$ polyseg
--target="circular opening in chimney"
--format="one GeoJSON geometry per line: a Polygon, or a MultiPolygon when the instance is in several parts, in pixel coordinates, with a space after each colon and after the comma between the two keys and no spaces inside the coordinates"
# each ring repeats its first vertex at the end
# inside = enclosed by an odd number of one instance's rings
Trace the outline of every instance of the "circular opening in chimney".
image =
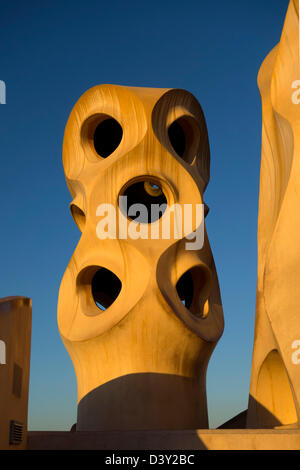
{"type": "Polygon", "coordinates": [[[162,186],[158,179],[151,177],[140,178],[126,185],[124,189],[120,191],[119,204],[120,208],[125,215],[130,219],[140,223],[151,223],[160,219],[166,210],[167,206],[167,199],[163,191],[162,186]]]}

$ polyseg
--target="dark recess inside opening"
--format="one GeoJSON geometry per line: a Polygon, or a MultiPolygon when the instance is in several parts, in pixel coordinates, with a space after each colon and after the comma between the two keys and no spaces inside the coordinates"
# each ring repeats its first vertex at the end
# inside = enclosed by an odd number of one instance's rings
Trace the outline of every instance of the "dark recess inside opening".
{"type": "Polygon", "coordinates": [[[149,223],[154,222],[162,216],[166,209],[167,205],[167,201],[166,197],[157,182],[149,180],[139,181],[131,185],[124,191],[123,196],[127,196],[127,217],[137,222],[144,223],[149,223]],[[130,216],[128,213],[128,209],[135,204],[143,204],[147,210],[147,215],[139,212],[134,216],[130,216]],[[152,205],[158,205],[162,206],[160,211],[152,210],[152,205]]]}
{"type": "Polygon", "coordinates": [[[177,292],[179,296],[180,299],[187,309],[189,309],[192,303],[194,291],[194,283],[192,275],[190,271],[188,271],[182,275],[178,281],[176,285],[177,292]]]}
{"type": "Polygon", "coordinates": [[[116,120],[112,118],[108,118],[100,122],[96,128],[94,134],[94,146],[96,151],[101,157],[105,158],[112,154],[116,149],[119,145],[122,139],[123,131],[121,126],[116,120]]]}
{"type": "Polygon", "coordinates": [[[186,145],[186,140],[185,133],[182,127],[178,121],[175,121],[169,126],[168,131],[168,135],[172,146],[176,152],[180,157],[182,157],[185,151],[186,145]]]}
{"type": "Polygon", "coordinates": [[[107,269],[102,267],[95,273],[92,279],[92,285],[91,283],[92,293],[93,297],[96,304],[101,310],[105,310],[115,301],[119,294],[121,290],[122,284],[119,278],[111,271],[107,269]]]}

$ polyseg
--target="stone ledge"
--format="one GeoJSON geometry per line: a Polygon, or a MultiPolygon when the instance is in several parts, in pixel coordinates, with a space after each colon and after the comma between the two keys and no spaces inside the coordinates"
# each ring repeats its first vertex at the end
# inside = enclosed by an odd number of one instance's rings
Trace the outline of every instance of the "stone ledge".
{"type": "Polygon", "coordinates": [[[168,431],[108,431],[86,432],[42,431],[28,431],[27,450],[300,450],[300,430],[291,429],[279,430],[259,430],[255,429],[243,430],[230,430],[226,429],[218,430],[190,430],[168,431]]]}

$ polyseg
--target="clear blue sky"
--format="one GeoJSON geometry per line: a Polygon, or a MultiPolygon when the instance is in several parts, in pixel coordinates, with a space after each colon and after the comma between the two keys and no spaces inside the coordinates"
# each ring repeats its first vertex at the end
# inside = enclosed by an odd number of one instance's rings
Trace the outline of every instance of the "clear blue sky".
{"type": "Polygon", "coordinates": [[[0,105],[1,205],[0,257],[1,261],[0,296],[17,295],[30,296],[33,301],[32,347],[29,416],[30,429],[68,429],[76,420],[76,382],[72,364],[59,337],[56,319],[57,296],[61,278],[79,238],[79,232],[68,211],[70,197],[65,183],[61,155],[64,127],[71,109],[81,94],[90,87],[102,83],[138,86],[186,88],[194,94],[202,105],[207,121],[211,151],[211,179],[205,199],[210,208],[207,227],[219,275],[226,325],[224,333],[210,361],[207,380],[210,421],[212,426],[218,425],[247,407],[255,313],[257,246],[256,240],[261,136],[261,107],[256,78],[262,60],[280,38],[288,0],[172,1],[66,0],[16,1],[5,2],[0,0],[0,79],[7,83],[7,105],[0,105]]]}

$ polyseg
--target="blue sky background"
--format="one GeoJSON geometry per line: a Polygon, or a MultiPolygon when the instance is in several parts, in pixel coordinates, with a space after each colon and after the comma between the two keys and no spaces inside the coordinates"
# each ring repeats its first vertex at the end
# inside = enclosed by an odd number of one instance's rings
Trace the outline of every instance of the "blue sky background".
{"type": "Polygon", "coordinates": [[[0,296],[17,295],[30,296],[33,301],[32,347],[29,416],[30,429],[68,429],[76,420],[76,380],[72,365],[58,334],[56,312],[59,285],[65,269],[79,239],[79,232],[69,213],[68,206],[71,199],[65,183],[61,155],[64,127],[73,105],[85,90],[100,83],[156,87],[178,87],[190,90],[201,103],[207,120],[211,151],[211,179],[205,199],[210,208],[207,227],[219,275],[226,325],[224,333],[210,361],[207,380],[210,426],[217,426],[247,407],[254,327],[256,284],[257,245],[256,241],[261,137],[261,107],[256,78],[262,60],[279,40],[289,0],[178,1],[68,1],[0,1],[0,79],[7,83],[7,105],[0,105],[1,209],[0,250],[0,296]]]}

